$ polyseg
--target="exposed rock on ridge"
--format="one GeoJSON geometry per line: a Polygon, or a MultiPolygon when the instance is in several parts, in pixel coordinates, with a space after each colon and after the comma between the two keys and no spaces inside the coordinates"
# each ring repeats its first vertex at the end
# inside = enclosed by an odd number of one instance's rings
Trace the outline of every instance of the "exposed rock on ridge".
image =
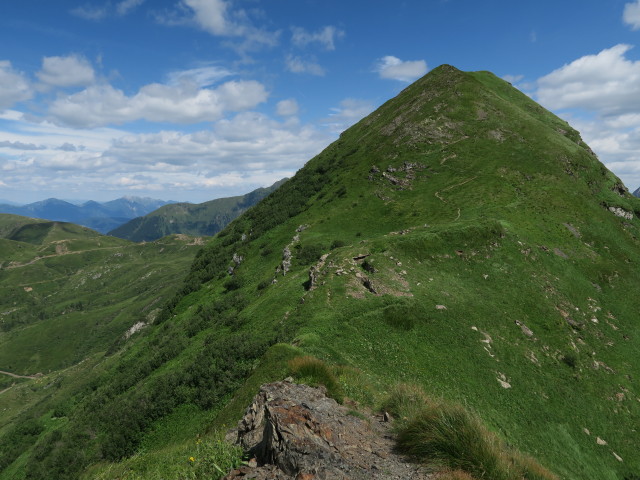
{"type": "Polygon", "coordinates": [[[327,396],[325,388],[314,388],[285,381],[263,385],[234,432],[229,435],[237,435],[236,441],[256,460],[231,472],[224,479],[284,479],[309,480],[340,479],[426,479],[430,477],[423,468],[393,453],[394,442],[390,430],[390,424],[377,417],[357,416],[350,414],[348,409],[327,396]]]}

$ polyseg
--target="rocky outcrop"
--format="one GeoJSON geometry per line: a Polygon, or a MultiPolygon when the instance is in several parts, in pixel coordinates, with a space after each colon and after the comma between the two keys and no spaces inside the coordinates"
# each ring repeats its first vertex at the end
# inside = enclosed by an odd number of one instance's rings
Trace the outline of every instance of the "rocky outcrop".
{"type": "Polygon", "coordinates": [[[634,216],[632,212],[627,211],[619,207],[615,207],[611,206],[607,209],[615,215],[619,217],[623,218],[627,220],[632,220],[634,216]]]}
{"type": "Polygon", "coordinates": [[[224,480],[249,479],[343,480],[350,479],[426,479],[430,478],[422,466],[410,462],[393,452],[394,442],[389,423],[382,417],[358,414],[327,397],[325,388],[314,388],[285,381],[263,385],[246,412],[237,429],[230,434],[249,454],[252,459],[248,464],[229,473],[224,480]]]}

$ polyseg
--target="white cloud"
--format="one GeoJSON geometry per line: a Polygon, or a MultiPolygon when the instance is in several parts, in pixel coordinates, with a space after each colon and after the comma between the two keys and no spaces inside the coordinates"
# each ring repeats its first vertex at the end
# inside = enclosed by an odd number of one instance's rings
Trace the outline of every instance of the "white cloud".
{"type": "Polygon", "coordinates": [[[348,98],[341,101],[339,107],[335,107],[331,109],[332,113],[330,113],[325,125],[334,133],[340,133],[370,113],[376,108],[369,101],[358,99],[348,98]]]}
{"type": "Polygon", "coordinates": [[[583,56],[537,80],[536,99],[549,109],[564,110],[563,115],[574,127],[580,131],[584,140],[596,153],[604,164],[620,177],[627,186],[633,190],[640,184],[640,61],[633,61],[626,58],[626,53],[633,47],[625,44],[620,44],[595,54],[583,56]]]}
{"type": "Polygon", "coordinates": [[[118,140],[105,152],[105,156],[114,157],[124,164],[139,165],[163,164],[172,166],[176,171],[192,172],[196,170],[219,173],[224,172],[276,168],[296,169],[328,143],[328,138],[312,127],[302,126],[295,122],[277,122],[260,113],[252,112],[243,112],[232,118],[218,121],[211,130],[205,130],[187,134],[174,131],[167,131],[151,134],[128,135],[118,140]]]}
{"type": "Polygon", "coordinates": [[[379,60],[375,67],[375,71],[378,72],[381,78],[398,80],[404,82],[411,82],[427,73],[427,65],[424,60],[408,61],[403,61],[394,56],[386,56],[379,59],[379,60]]]}
{"type": "Polygon", "coordinates": [[[325,76],[325,70],[317,63],[313,60],[306,60],[298,56],[288,55],[286,58],[286,66],[287,70],[293,73],[307,73],[318,76],[325,76]]]}
{"type": "Polygon", "coordinates": [[[107,8],[105,6],[101,6],[101,7],[89,4],[86,4],[75,8],[70,11],[70,13],[83,19],[97,21],[105,18],[108,14],[107,8]]]}
{"type": "Polygon", "coordinates": [[[240,111],[252,108],[265,101],[269,95],[261,83],[254,81],[229,81],[213,89],[199,89],[193,85],[181,85],[173,86],[161,84],[152,84],[142,87],[136,95],[129,96],[109,85],[95,85],[69,96],[59,98],[51,104],[49,113],[56,122],[80,128],[91,128],[112,124],[121,124],[141,119],[156,122],[193,123],[218,120],[228,111],[240,111]]]}
{"type": "Polygon", "coordinates": [[[636,30],[640,29],[640,0],[635,0],[637,1],[625,4],[623,15],[623,22],[631,26],[632,30],[636,30]]]}
{"type": "MultiPolygon", "coordinates": [[[[325,130],[302,124],[292,115],[279,121],[257,112],[241,112],[230,118],[216,121],[210,128],[188,133],[167,130],[154,133],[132,134],[121,130],[104,128],[90,129],[77,129],[15,115],[2,115],[8,128],[0,134],[0,177],[8,185],[0,194],[22,201],[31,201],[51,196],[58,196],[87,198],[87,192],[93,192],[96,197],[111,198],[124,195],[128,191],[149,194],[160,191],[163,198],[184,199],[204,201],[219,197],[243,193],[291,175],[309,159],[321,151],[334,137],[325,130]]],[[[288,104],[290,114],[294,102],[288,104]]]]}
{"type": "Polygon", "coordinates": [[[512,84],[514,84],[518,82],[524,78],[524,76],[522,75],[512,75],[508,74],[501,77],[508,82],[512,84]]]}
{"type": "Polygon", "coordinates": [[[228,17],[228,3],[223,0],[184,0],[183,4],[190,8],[193,12],[195,22],[203,29],[214,35],[222,36],[241,35],[241,27],[231,21],[228,17]]]}
{"type": "Polygon", "coordinates": [[[274,46],[278,43],[279,31],[273,32],[258,28],[252,24],[246,11],[242,10],[232,10],[230,2],[223,0],[182,0],[180,4],[182,12],[164,17],[157,17],[160,22],[170,25],[185,25],[192,24],[205,31],[215,36],[243,38],[240,44],[229,44],[240,52],[262,46],[274,46]],[[185,11],[190,13],[185,17],[185,11]]]}
{"type": "Polygon", "coordinates": [[[168,84],[174,86],[185,83],[192,83],[201,88],[213,85],[222,79],[232,75],[234,73],[220,66],[206,66],[191,69],[172,72],[168,75],[168,84]]]}
{"type": "Polygon", "coordinates": [[[554,71],[538,80],[537,99],[545,106],[553,109],[580,108],[603,115],[618,115],[640,111],[640,61],[632,61],[625,58],[625,54],[632,48],[630,45],[620,44],[611,48],[603,50],[597,54],[584,56],[554,71]]]}
{"type": "Polygon", "coordinates": [[[0,112],[20,101],[29,99],[32,95],[32,91],[28,81],[22,73],[17,71],[12,68],[11,62],[7,61],[0,61],[0,112]]]}
{"type": "Polygon", "coordinates": [[[317,32],[312,33],[300,27],[292,27],[292,43],[297,46],[302,48],[312,43],[318,43],[327,50],[335,50],[335,40],[344,37],[344,31],[333,26],[325,26],[317,32]]]}
{"type": "Polygon", "coordinates": [[[95,81],[95,74],[93,69],[89,62],[84,58],[77,55],[71,55],[64,57],[57,56],[51,57],[44,57],[42,61],[42,69],[35,74],[41,82],[49,86],[62,87],[81,86],[92,85],[95,81]]]}
{"type": "Polygon", "coordinates": [[[279,101],[276,106],[276,111],[278,115],[283,116],[292,116],[297,114],[299,110],[298,102],[294,99],[284,99],[286,100],[279,101]]]}
{"type": "Polygon", "coordinates": [[[127,14],[132,10],[141,5],[145,0],[123,0],[116,5],[116,10],[119,15],[123,16],[127,14]]]}

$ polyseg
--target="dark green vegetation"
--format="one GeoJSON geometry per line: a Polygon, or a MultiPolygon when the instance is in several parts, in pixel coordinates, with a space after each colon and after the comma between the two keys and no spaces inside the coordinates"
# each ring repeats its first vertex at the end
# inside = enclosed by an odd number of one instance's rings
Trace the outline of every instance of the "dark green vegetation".
{"type": "Polygon", "coordinates": [[[257,203],[285,182],[285,178],[266,188],[260,188],[241,196],[217,199],[199,204],[177,203],[164,206],[144,216],[136,218],[109,232],[110,235],[137,242],[156,240],[164,236],[179,233],[183,234],[212,236],[221,230],[229,223],[249,208],[257,203]]]}
{"type": "MultiPolygon", "coordinates": [[[[220,447],[220,433],[237,420],[261,383],[295,373],[300,378],[333,383],[337,393],[368,406],[380,407],[398,382],[418,385],[469,432],[469,438],[485,438],[490,444],[509,445],[506,465],[517,466],[515,478],[628,479],[640,476],[640,433],[639,297],[634,294],[640,281],[640,204],[599,161],[570,126],[488,72],[466,73],[440,66],[354,126],[267,198],[240,216],[199,251],[179,291],[165,302],[154,324],[129,341],[113,345],[106,356],[97,353],[75,367],[34,380],[27,379],[0,396],[0,466],[6,466],[0,478],[198,478],[194,471],[198,439],[228,463],[238,462],[237,454],[220,447]]],[[[428,429],[437,424],[427,403],[401,419],[413,428],[410,444],[426,445],[428,429]]],[[[481,478],[476,460],[439,460],[457,471],[448,478],[481,478]]],[[[199,478],[219,476],[210,469],[199,478]]]]}

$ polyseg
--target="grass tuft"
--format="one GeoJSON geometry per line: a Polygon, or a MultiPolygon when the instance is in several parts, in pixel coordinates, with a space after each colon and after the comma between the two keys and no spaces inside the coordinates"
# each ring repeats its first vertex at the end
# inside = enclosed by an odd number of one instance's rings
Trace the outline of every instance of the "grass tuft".
{"type": "Polygon", "coordinates": [[[473,477],[443,477],[446,478],[490,478],[494,480],[557,480],[556,476],[533,459],[508,448],[500,438],[486,427],[480,418],[460,405],[430,399],[420,388],[409,385],[398,385],[392,392],[383,406],[386,410],[398,417],[398,447],[402,452],[445,468],[453,469],[450,475],[460,475],[454,471],[462,470],[473,477]]]}
{"type": "Polygon", "coordinates": [[[398,447],[405,453],[451,468],[464,470],[480,478],[490,478],[496,480],[509,480],[515,477],[514,469],[504,457],[502,446],[498,438],[483,425],[479,419],[460,406],[441,403],[427,405],[416,418],[408,422],[405,428],[398,434],[398,447]]]}
{"type": "Polygon", "coordinates": [[[324,385],[327,390],[327,394],[341,404],[344,400],[344,396],[338,380],[331,370],[329,366],[321,360],[311,356],[302,356],[293,358],[289,362],[289,367],[292,375],[299,381],[312,385],[324,385]]]}

